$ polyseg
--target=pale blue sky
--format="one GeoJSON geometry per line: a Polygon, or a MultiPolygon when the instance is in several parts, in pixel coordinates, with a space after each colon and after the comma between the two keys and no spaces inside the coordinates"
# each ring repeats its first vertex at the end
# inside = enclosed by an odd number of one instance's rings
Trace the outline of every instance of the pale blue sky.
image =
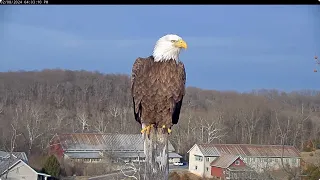
{"type": "Polygon", "coordinates": [[[96,70],[105,73],[130,73],[133,62],[138,56],[145,57],[151,55],[155,40],[168,33],[178,34],[186,40],[189,48],[181,53],[181,59],[185,64],[187,72],[187,84],[193,86],[209,89],[246,91],[263,88],[270,89],[274,88],[289,91],[303,89],[320,89],[320,73],[314,73],[315,64],[313,60],[314,55],[320,52],[320,6],[218,6],[199,6],[159,6],[79,6],[0,6],[0,71],[17,70],[40,70],[46,68],[52,68],[96,70]]]}

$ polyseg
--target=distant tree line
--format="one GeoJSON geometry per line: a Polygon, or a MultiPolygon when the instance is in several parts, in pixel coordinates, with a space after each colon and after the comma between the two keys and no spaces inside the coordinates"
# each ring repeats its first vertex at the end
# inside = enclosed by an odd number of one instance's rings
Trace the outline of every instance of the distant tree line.
{"type": "MultiPolygon", "coordinates": [[[[130,90],[130,76],[123,74],[104,74],[97,72],[75,71],[55,69],[51,70],[24,72],[8,72],[0,73],[0,149],[7,150],[14,147],[14,151],[24,151],[30,153],[45,152],[48,148],[48,143],[55,133],[87,132],[106,133],[139,133],[141,126],[133,119],[132,102],[130,90]]],[[[178,125],[174,126],[170,139],[177,152],[183,155],[196,143],[237,143],[260,144],[280,144],[293,145],[302,151],[306,142],[319,140],[320,134],[320,92],[309,90],[288,93],[275,90],[258,90],[247,93],[239,93],[231,91],[225,91],[205,90],[193,87],[188,87],[178,125]]]]}

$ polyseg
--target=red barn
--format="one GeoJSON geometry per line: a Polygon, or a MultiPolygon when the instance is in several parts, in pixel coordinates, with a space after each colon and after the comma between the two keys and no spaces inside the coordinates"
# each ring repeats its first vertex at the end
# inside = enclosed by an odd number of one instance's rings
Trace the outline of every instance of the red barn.
{"type": "Polygon", "coordinates": [[[223,154],[215,160],[210,164],[211,166],[211,175],[216,178],[221,179],[241,179],[244,177],[248,177],[256,175],[254,170],[246,166],[246,164],[241,160],[240,156],[236,155],[228,154],[223,154]]]}
{"type": "Polygon", "coordinates": [[[59,136],[55,135],[54,136],[51,140],[49,144],[49,154],[52,155],[50,154],[56,155],[56,157],[60,159],[61,158],[63,157],[64,151],[63,146],[62,148],[62,143],[60,143],[60,139],[59,136]]]}

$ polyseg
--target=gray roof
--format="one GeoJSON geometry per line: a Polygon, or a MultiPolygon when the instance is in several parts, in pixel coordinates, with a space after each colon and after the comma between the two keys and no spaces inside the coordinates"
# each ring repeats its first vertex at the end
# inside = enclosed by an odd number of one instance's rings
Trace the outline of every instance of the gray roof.
{"type": "MultiPolygon", "coordinates": [[[[21,159],[26,162],[28,162],[28,159],[25,152],[12,152],[13,156],[19,159],[21,159]]],[[[10,152],[0,151],[0,160],[5,158],[9,158],[10,154],[8,153],[10,152]]]]}
{"type": "Polygon", "coordinates": [[[39,173],[37,172],[27,164],[28,160],[26,154],[27,153],[21,152],[12,152],[12,156],[10,156],[10,153],[4,151],[0,151],[0,177],[5,173],[6,173],[9,168],[11,168],[16,165],[21,163],[24,164],[34,171],[36,173],[40,175],[41,175],[45,176],[50,177],[50,175],[43,173],[39,173]]]}
{"type": "MultiPolygon", "coordinates": [[[[53,144],[60,144],[64,151],[122,151],[143,151],[143,138],[141,134],[109,134],[103,133],[105,134],[99,133],[100,134],[94,133],[72,133],[70,134],[60,134],[55,137],[51,142],[53,144]]],[[[169,152],[175,151],[170,141],[169,140],[169,152]]]]}
{"type": "Polygon", "coordinates": [[[5,171],[10,167],[16,163],[20,160],[23,160],[24,162],[28,162],[28,159],[25,153],[23,152],[12,152],[13,157],[12,155],[10,158],[10,152],[0,151],[0,174],[1,174],[5,171]]]}
{"type": "MultiPolygon", "coordinates": [[[[85,158],[92,159],[96,159],[103,158],[103,156],[98,152],[67,152],[64,154],[70,158],[75,159],[87,159],[85,158]]],[[[138,156],[141,157],[145,157],[145,156],[143,152],[114,152],[108,155],[113,156],[121,158],[137,158],[138,156]]],[[[171,152],[169,154],[169,158],[183,158],[179,154],[171,152]]]]}
{"type": "Polygon", "coordinates": [[[25,152],[13,152],[13,155],[19,159],[21,159],[25,162],[28,162],[28,160],[27,156],[25,152]]]}
{"type": "Polygon", "coordinates": [[[0,151],[0,160],[1,158],[5,158],[10,155],[9,154],[9,153],[2,151],[0,151]]]}
{"type": "Polygon", "coordinates": [[[210,146],[202,144],[198,144],[198,146],[200,150],[203,154],[205,156],[220,156],[219,152],[218,151],[214,146],[210,146]]]}
{"type": "Polygon", "coordinates": [[[22,160],[14,157],[10,157],[12,158],[4,158],[0,160],[0,175],[1,175],[9,168],[15,164],[19,161],[20,161],[22,160]]]}
{"type": "MultiPolygon", "coordinates": [[[[52,176],[44,173],[40,173],[36,171],[21,159],[17,158],[13,156],[12,156],[8,158],[2,158],[4,159],[0,160],[0,177],[5,175],[6,171],[7,173],[9,168],[10,169],[20,164],[23,164],[30,168],[33,172],[39,175],[45,176],[48,177],[52,176]]],[[[12,178],[15,179],[17,178],[12,178]]],[[[9,177],[8,179],[10,179],[9,177]]]]}
{"type": "Polygon", "coordinates": [[[169,153],[169,158],[182,158],[182,156],[176,153],[170,152],[169,153]]]}
{"type": "Polygon", "coordinates": [[[228,168],[234,161],[237,161],[235,160],[241,157],[237,155],[228,154],[224,154],[222,155],[215,160],[210,164],[212,166],[224,168],[228,168]]]}
{"type": "Polygon", "coordinates": [[[109,155],[121,158],[137,158],[138,156],[142,158],[142,157],[144,158],[145,156],[143,152],[115,152],[117,153],[113,153],[109,155]]]}
{"type": "Polygon", "coordinates": [[[287,157],[295,157],[299,158],[300,154],[298,150],[293,146],[271,145],[265,145],[243,144],[197,144],[204,156],[219,156],[222,154],[228,154],[239,155],[242,157],[282,157],[280,156],[287,157]]]}
{"type": "Polygon", "coordinates": [[[74,152],[68,153],[69,152],[63,154],[65,155],[72,159],[100,159],[103,157],[98,153],[100,152],[74,152]]]}

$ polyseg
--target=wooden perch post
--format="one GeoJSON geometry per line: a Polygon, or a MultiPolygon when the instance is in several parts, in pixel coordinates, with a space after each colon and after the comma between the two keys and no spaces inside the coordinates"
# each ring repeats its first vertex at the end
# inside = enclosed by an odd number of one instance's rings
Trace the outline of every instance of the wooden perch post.
{"type": "Polygon", "coordinates": [[[145,164],[145,170],[144,175],[145,173],[144,179],[147,180],[168,180],[169,169],[168,154],[168,133],[163,133],[163,129],[161,128],[157,129],[153,128],[151,128],[149,136],[149,139],[145,132],[144,137],[144,142],[145,164]]]}

